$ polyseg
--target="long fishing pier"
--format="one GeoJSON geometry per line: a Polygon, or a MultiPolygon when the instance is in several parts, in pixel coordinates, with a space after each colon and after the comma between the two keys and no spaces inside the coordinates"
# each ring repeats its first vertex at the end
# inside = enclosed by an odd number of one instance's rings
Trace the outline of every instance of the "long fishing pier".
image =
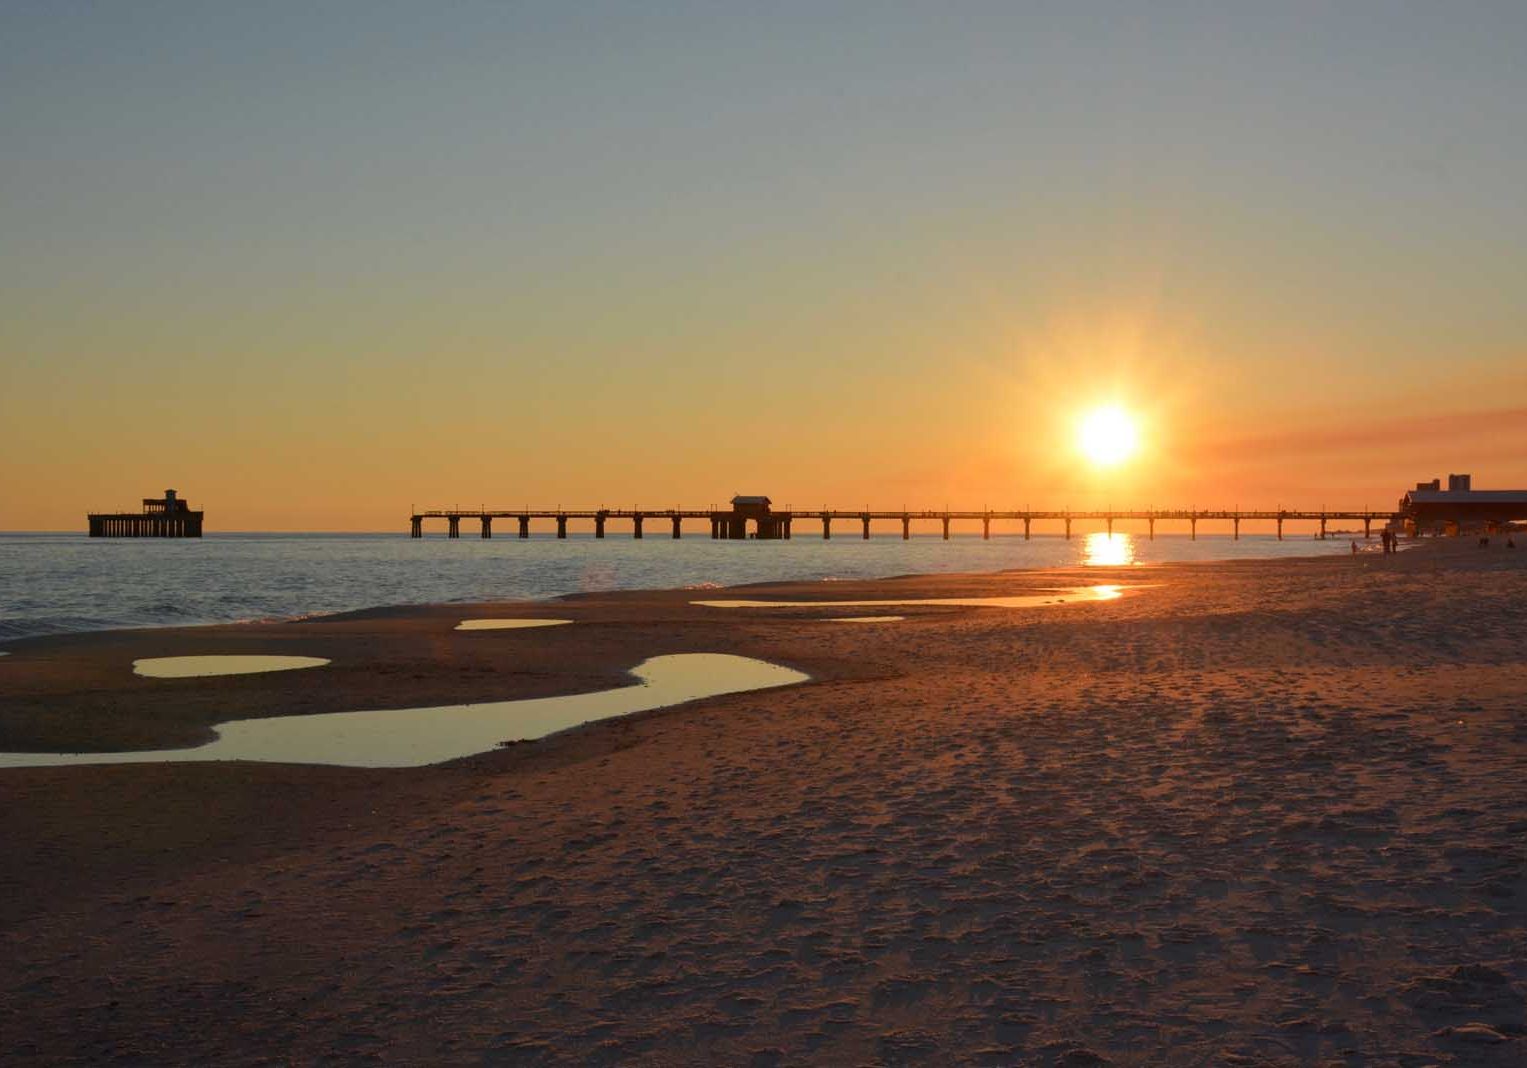
{"type": "Polygon", "coordinates": [[[766,498],[736,498],[731,509],[599,509],[595,510],[545,509],[434,509],[415,512],[411,517],[411,537],[423,538],[425,520],[445,519],[448,538],[459,538],[462,519],[478,522],[481,538],[492,538],[494,520],[515,521],[519,539],[529,538],[531,520],[555,520],[557,538],[566,538],[570,521],[592,522],[595,538],[604,538],[610,521],[628,523],[633,537],[642,539],[649,523],[666,524],[672,538],[680,539],[683,521],[708,521],[711,539],[789,540],[796,522],[820,523],[821,538],[832,539],[835,522],[851,531],[857,522],[862,539],[869,539],[871,521],[900,521],[902,540],[910,539],[913,524],[939,523],[944,541],[949,539],[952,523],[981,523],[982,538],[990,539],[993,523],[1021,523],[1025,540],[1030,539],[1034,523],[1062,524],[1066,538],[1070,540],[1074,521],[1104,522],[1110,535],[1116,521],[1146,522],[1149,538],[1154,539],[1157,522],[1186,524],[1191,538],[1196,539],[1199,522],[1230,522],[1234,539],[1239,539],[1242,522],[1260,521],[1276,523],[1277,538],[1282,541],[1286,522],[1318,523],[1318,537],[1326,538],[1329,522],[1362,522],[1365,539],[1372,537],[1373,523],[1386,524],[1398,513],[1366,510],[1058,510],[992,510],[970,511],[932,510],[772,510],[766,498]]]}

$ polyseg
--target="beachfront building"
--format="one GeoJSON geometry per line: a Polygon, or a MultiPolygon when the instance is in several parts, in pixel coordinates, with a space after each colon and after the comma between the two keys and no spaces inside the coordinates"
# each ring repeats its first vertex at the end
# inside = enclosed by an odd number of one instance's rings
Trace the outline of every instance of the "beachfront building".
{"type": "Polygon", "coordinates": [[[1496,530],[1512,522],[1527,520],[1527,490],[1474,490],[1470,474],[1449,474],[1446,490],[1439,479],[1419,483],[1400,500],[1398,511],[1409,534],[1456,534],[1466,530],[1496,530]]]}
{"type": "Polygon", "coordinates": [[[89,537],[104,537],[201,538],[204,512],[190,510],[187,502],[179,498],[175,489],[167,489],[163,498],[143,498],[141,511],[122,513],[89,513],[87,517],[89,537]]]}

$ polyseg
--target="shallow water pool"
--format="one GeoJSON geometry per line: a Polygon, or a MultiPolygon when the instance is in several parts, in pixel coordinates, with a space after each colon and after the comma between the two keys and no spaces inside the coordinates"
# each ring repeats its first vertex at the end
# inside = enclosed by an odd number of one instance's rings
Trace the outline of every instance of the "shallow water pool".
{"type": "Polygon", "coordinates": [[[756,659],[726,654],[692,653],[649,657],[630,671],[637,684],[593,693],[452,706],[348,712],[231,721],[217,725],[217,739],[202,746],[178,749],[109,753],[0,753],[0,767],[13,767],[232,760],[367,767],[406,767],[433,764],[491,750],[504,741],[536,739],[593,721],[724,694],[778,687],[808,681],[805,673],[756,659]]]}
{"type": "Polygon", "coordinates": [[[325,658],[297,656],[261,655],[195,655],[140,659],[133,662],[134,673],[144,677],[165,678],[207,677],[296,670],[318,667],[330,664],[330,660],[325,658]]]}

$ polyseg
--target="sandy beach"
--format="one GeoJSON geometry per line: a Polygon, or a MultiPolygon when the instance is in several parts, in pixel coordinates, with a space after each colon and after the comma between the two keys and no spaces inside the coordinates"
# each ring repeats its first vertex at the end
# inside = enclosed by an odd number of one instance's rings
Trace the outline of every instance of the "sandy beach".
{"type": "Polygon", "coordinates": [[[390,609],[276,624],[114,632],[20,641],[0,663],[0,751],[147,749],[201,744],[224,720],[582,693],[624,685],[637,662],[673,652],[739,653],[809,673],[811,682],[640,713],[437,766],[399,770],[205,763],[0,770],[0,1027],[7,1064],[504,1064],[1516,1065],[1527,1051],[1527,554],[1455,541],[1384,556],[973,575],[578,596],[553,602],[390,609]],[[1108,583],[1131,587],[1121,598],[1014,609],[901,605],[885,626],[823,623],[864,609],[697,607],[698,598],[868,600],[991,597],[1108,583]],[[135,658],[235,652],[330,658],[320,669],[218,678],[148,679],[131,673],[135,658]],[[569,618],[571,626],[457,632],[463,618],[569,618]]]}

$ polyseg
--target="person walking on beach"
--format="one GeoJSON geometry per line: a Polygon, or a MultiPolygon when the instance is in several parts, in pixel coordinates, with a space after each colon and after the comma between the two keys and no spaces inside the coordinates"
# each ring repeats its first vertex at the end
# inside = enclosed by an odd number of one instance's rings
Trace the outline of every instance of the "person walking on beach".
{"type": "Polygon", "coordinates": [[[1354,538],[1350,543],[1352,555],[1355,555],[1359,552],[1357,543],[1354,538]]]}

